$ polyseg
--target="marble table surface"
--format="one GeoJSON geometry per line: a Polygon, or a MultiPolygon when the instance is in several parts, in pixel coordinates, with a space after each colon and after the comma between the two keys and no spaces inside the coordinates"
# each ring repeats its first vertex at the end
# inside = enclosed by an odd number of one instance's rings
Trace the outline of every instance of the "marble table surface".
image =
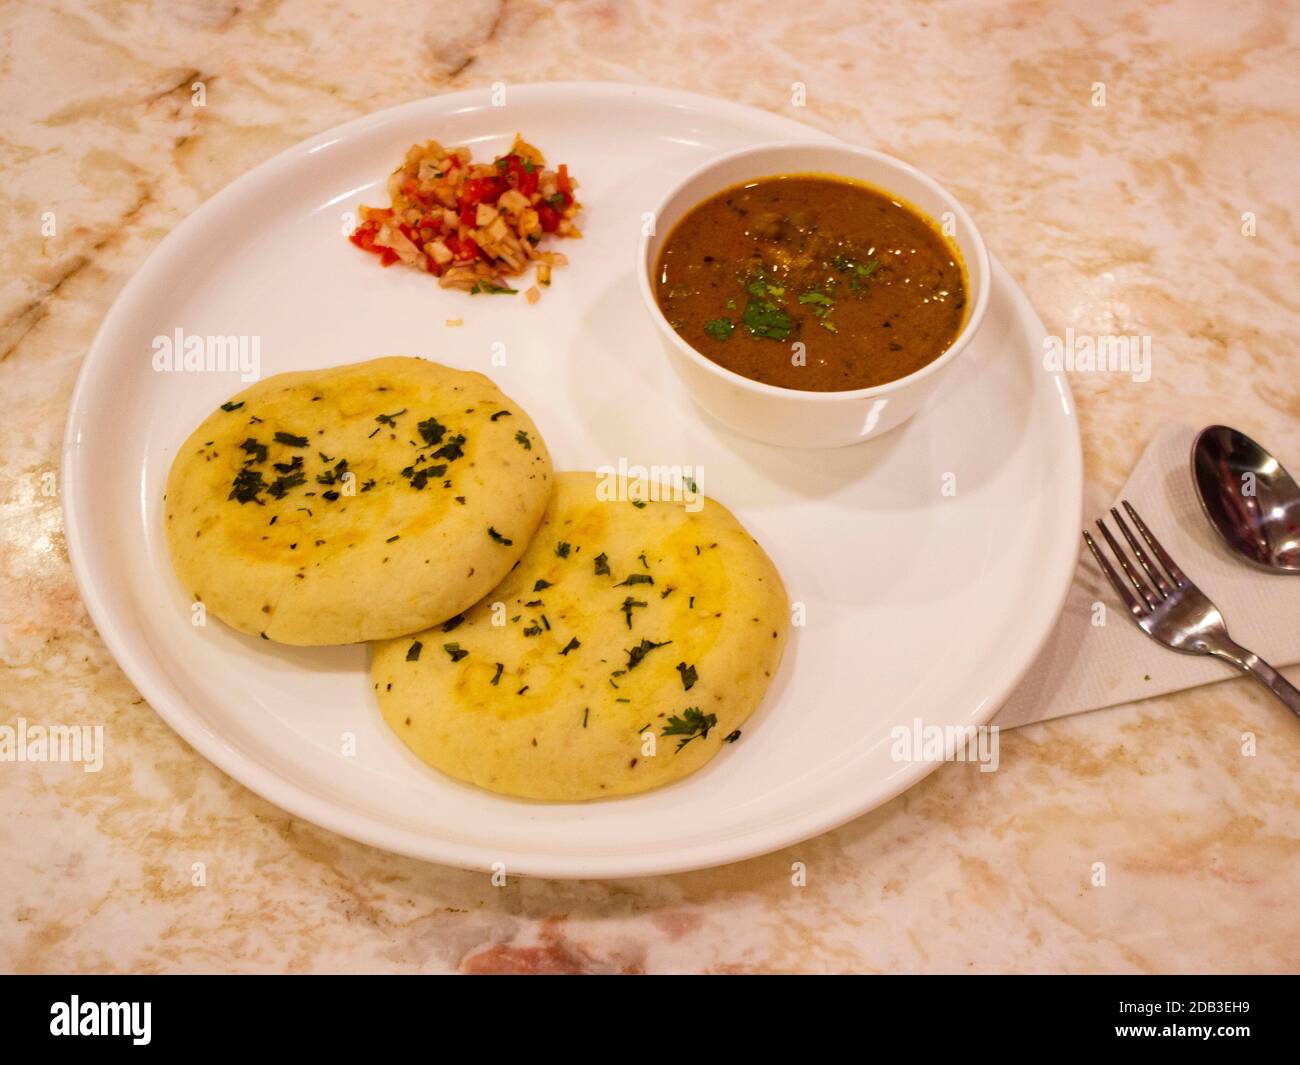
{"type": "Polygon", "coordinates": [[[508,881],[391,856],[298,821],[232,782],[173,735],[120,673],[85,614],[68,563],[56,483],[66,405],[84,352],[114,297],[162,237],[203,200],[248,168],[310,134],[372,110],[456,88],[552,79],[616,80],[682,87],[781,112],[916,162],[957,192],[1052,331],[1152,336],[1155,373],[1143,385],[1115,375],[1076,374],[1090,512],[1107,503],[1156,427],[1169,419],[1240,424],[1300,466],[1300,297],[1295,175],[1300,172],[1300,11],[1294,2],[959,0],[932,3],[739,0],[514,0],[18,3],[0,10],[0,213],[7,238],[0,251],[0,722],[104,724],[113,751],[97,775],[71,765],[0,764],[0,969],[18,971],[768,972],[874,971],[1300,971],[1300,722],[1243,679],[1005,733],[997,773],[949,764],[894,801],[832,833],[760,859],[698,873],[616,882],[508,881]],[[806,107],[791,107],[792,83],[806,85],[806,107]],[[206,107],[193,106],[193,82],[206,84],[206,107]],[[806,885],[792,884],[793,863],[807,867],[806,885]]]}

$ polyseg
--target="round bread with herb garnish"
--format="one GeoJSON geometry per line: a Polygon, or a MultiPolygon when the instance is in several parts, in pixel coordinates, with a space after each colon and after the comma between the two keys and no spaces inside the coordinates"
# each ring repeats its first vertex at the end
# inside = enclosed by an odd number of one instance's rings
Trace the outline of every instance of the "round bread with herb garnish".
{"type": "Polygon", "coordinates": [[[485,376],[410,357],[388,357],[331,369],[281,374],[256,383],[221,406],[182,445],[170,469],[164,507],[166,532],[173,562],[184,588],[214,616],[243,632],[289,645],[327,645],[388,638],[446,620],[479,599],[505,576],[521,556],[544,512],[552,487],[552,465],[541,435],[527,414],[485,376]]]}
{"type": "Polygon", "coordinates": [[[485,600],[440,627],[373,646],[372,680],[385,720],[417,756],[450,776],[502,794],[544,800],[584,800],[640,792],[680,779],[712,760],[758,706],[779,663],[787,636],[788,604],[782,581],[769,557],[727,509],[692,492],[682,501],[645,501],[625,482],[583,473],[560,473],[545,517],[518,566],[485,600]]]}

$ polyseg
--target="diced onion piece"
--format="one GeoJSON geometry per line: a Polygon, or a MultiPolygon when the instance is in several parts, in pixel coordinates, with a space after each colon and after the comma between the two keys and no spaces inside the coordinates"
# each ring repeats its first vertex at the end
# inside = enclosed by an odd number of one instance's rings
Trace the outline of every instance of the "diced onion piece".
{"type": "Polygon", "coordinates": [[[500,210],[512,213],[527,210],[530,206],[530,202],[527,196],[512,188],[503,193],[497,201],[497,206],[500,210]]]}
{"type": "Polygon", "coordinates": [[[424,268],[424,258],[420,249],[405,236],[401,231],[390,225],[385,224],[380,227],[375,239],[375,244],[393,250],[405,263],[424,268]]]}

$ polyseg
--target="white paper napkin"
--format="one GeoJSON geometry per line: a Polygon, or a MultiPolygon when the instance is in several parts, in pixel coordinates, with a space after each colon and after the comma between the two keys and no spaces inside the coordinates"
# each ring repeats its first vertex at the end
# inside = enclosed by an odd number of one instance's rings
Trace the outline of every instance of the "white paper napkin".
{"type": "MultiPolygon", "coordinates": [[[[1080,538],[1080,559],[1062,616],[1037,660],[992,722],[1007,728],[1156,696],[1241,675],[1215,658],[1178,654],[1155,643],[1134,624],[1080,538]]],[[[1128,500],[1177,564],[1219,608],[1234,639],[1277,667],[1300,662],[1300,577],[1259,571],[1230,553],[1201,511],[1191,479],[1190,448],[1197,431],[1177,424],[1163,429],[1148,446],[1118,498],[1128,500]]],[[[1103,513],[1085,512],[1085,524],[1095,532],[1092,522],[1103,513]]],[[[1114,536],[1123,541],[1107,514],[1114,536]]]]}

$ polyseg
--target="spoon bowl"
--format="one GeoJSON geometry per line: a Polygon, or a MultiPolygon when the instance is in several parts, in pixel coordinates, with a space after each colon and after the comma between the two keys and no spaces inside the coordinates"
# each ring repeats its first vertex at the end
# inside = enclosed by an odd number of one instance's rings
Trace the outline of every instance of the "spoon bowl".
{"type": "Polygon", "coordinates": [[[1300,488],[1282,465],[1270,453],[1245,434],[1225,425],[1214,425],[1201,430],[1193,445],[1191,458],[1193,481],[1203,511],[1227,546],[1251,564],[1271,572],[1300,574],[1300,488]]]}

